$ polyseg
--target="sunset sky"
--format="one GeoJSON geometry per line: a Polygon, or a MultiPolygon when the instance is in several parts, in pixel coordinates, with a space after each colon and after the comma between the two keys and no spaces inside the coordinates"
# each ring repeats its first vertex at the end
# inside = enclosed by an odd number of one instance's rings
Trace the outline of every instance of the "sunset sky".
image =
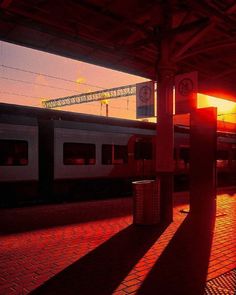
{"type": "MultiPolygon", "coordinates": [[[[0,102],[4,102],[16,104],[41,107],[41,99],[50,99],[68,96],[93,91],[143,82],[147,80],[144,78],[105,68],[66,58],[0,41],[0,102]]],[[[232,122],[236,122],[236,103],[198,94],[198,107],[214,106],[218,106],[218,118],[224,121],[232,122]]],[[[109,100],[109,117],[116,117],[134,119],[136,118],[136,97],[127,97],[109,100]]],[[[98,102],[82,104],[64,107],[60,109],[98,115],[105,115],[105,106],[98,102]]],[[[155,121],[154,117],[151,121],[155,121]]]]}
{"type": "MultiPolygon", "coordinates": [[[[41,99],[49,99],[73,95],[81,93],[122,86],[146,81],[146,79],[101,67],[70,59],[19,46],[4,42],[0,42],[0,101],[17,104],[41,107],[41,99]],[[46,86],[38,85],[42,84],[46,86]],[[57,77],[58,79],[52,78],[57,77]]],[[[135,97],[114,99],[109,101],[109,116],[128,118],[135,119],[135,97]]],[[[84,104],[63,107],[63,110],[67,110],[92,114],[101,115],[105,115],[105,106],[101,106],[100,102],[84,104]]]]}

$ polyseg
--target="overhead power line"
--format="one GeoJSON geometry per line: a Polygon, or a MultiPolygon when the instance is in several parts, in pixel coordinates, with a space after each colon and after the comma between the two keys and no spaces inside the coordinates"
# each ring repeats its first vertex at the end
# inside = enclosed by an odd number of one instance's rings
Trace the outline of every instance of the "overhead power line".
{"type": "Polygon", "coordinates": [[[216,115],[219,116],[231,115],[235,115],[236,113],[229,113],[225,112],[227,113],[223,113],[216,115]]]}
{"type": "MultiPolygon", "coordinates": [[[[63,90],[71,92],[76,92],[78,91],[77,90],[65,88],[63,88],[55,86],[48,85],[35,82],[33,82],[17,79],[10,78],[2,76],[0,76],[1,79],[13,81],[22,83],[29,84],[37,86],[47,87],[50,88],[63,90]]],[[[77,92],[79,93],[80,93],[82,92],[77,92]]]]}
{"type": "Polygon", "coordinates": [[[0,93],[11,95],[23,97],[35,98],[44,99],[42,97],[36,96],[31,96],[23,94],[11,92],[4,91],[0,90],[0,93]]]}
{"type": "MultiPolygon", "coordinates": [[[[36,96],[31,96],[23,94],[11,92],[3,91],[0,90],[0,93],[5,94],[17,96],[21,97],[34,98],[41,99],[41,100],[44,98],[36,96]]],[[[97,106],[93,105],[94,102],[98,102],[96,101],[91,101],[87,103],[91,106],[89,107],[96,107],[97,109],[97,106]]],[[[114,109],[119,109],[126,110],[126,108],[122,108],[111,106],[108,107],[114,109]]],[[[38,106],[38,108],[41,104],[40,103],[36,105],[35,104],[31,106],[38,106]]],[[[59,107],[61,106],[56,106],[59,107]]]]}
{"type": "MultiPolygon", "coordinates": [[[[63,81],[73,83],[78,85],[78,82],[68,79],[60,77],[50,75],[38,72],[36,72],[28,70],[22,69],[15,67],[8,66],[4,65],[0,65],[1,67],[13,70],[19,71],[36,75],[40,75],[46,77],[63,81]]],[[[104,89],[104,88],[99,86],[86,83],[82,82],[79,83],[79,84],[91,87],[94,87],[100,89],[104,89]]]]}

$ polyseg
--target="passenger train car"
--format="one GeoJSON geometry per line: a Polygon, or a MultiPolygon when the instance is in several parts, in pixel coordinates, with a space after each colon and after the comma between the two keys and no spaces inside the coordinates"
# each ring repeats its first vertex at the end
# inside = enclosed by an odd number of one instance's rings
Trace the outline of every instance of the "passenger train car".
{"type": "MultiPolygon", "coordinates": [[[[0,202],[1,206],[19,205],[28,203],[49,202],[92,199],[103,197],[113,197],[131,193],[131,181],[146,178],[155,178],[155,148],[156,125],[152,123],[110,118],[74,113],[5,104],[0,104],[0,187],[1,193],[0,202]]],[[[218,133],[218,150],[217,155],[218,181],[219,185],[232,185],[236,180],[236,134],[218,133]]],[[[175,139],[173,159],[175,167],[175,190],[184,190],[188,188],[189,151],[189,135],[188,129],[180,126],[175,126],[175,139]]]]}

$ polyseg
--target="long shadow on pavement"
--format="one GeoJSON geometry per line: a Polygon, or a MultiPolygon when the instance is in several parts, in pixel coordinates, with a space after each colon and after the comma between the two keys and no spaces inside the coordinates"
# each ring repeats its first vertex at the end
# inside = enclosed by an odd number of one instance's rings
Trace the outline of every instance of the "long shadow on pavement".
{"type": "Polygon", "coordinates": [[[203,295],[206,282],[208,266],[212,242],[215,217],[202,219],[194,218],[189,214],[181,225],[168,245],[148,275],[138,291],[137,294],[141,295],[145,294],[172,295],[203,295]]]}
{"type": "Polygon", "coordinates": [[[4,235],[42,229],[75,224],[105,219],[130,215],[132,211],[132,203],[130,198],[126,198],[122,199],[116,199],[95,201],[76,203],[56,204],[18,208],[0,209],[0,234],[4,235]]]}
{"type": "Polygon", "coordinates": [[[41,286],[30,294],[58,294],[66,294],[95,295],[99,294],[106,295],[111,294],[119,285],[135,265],[144,255],[148,250],[152,246],[165,230],[166,226],[137,226],[131,225],[123,230],[95,249],[74,263],[41,286]]]}

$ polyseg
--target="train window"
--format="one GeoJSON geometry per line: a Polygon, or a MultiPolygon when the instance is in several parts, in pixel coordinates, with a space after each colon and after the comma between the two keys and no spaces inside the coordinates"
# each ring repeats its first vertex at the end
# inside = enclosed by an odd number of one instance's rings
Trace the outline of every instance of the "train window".
{"type": "Polygon", "coordinates": [[[9,140],[1,139],[0,142],[0,166],[23,166],[28,165],[28,145],[27,141],[19,140],[9,140]]]}
{"type": "Polygon", "coordinates": [[[174,160],[177,160],[177,149],[175,147],[173,151],[173,156],[174,160]]]}
{"type": "Polygon", "coordinates": [[[189,152],[189,148],[182,148],[184,147],[180,148],[180,155],[179,155],[181,160],[183,160],[185,164],[189,163],[189,159],[190,157],[189,152]]]}
{"type": "Polygon", "coordinates": [[[102,147],[102,164],[107,165],[120,164],[124,164],[128,162],[128,149],[126,145],[117,145],[103,144],[102,147]]]}
{"type": "Polygon", "coordinates": [[[236,160],[236,149],[232,149],[232,159],[235,160],[236,160]]]}
{"type": "Polygon", "coordinates": [[[63,148],[63,159],[64,165],[94,165],[96,162],[96,151],[95,144],[85,143],[64,143],[63,148]]]}
{"type": "Polygon", "coordinates": [[[231,163],[232,167],[235,167],[236,169],[236,150],[234,147],[232,150],[232,165],[231,163]]]}
{"type": "Polygon", "coordinates": [[[217,168],[227,168],[228,164],[229,155],[227,150],[217,150],[217,159],[216,164],[217,168]]]}
{"type": "Polygon", "coordinates": [[[217,160],[228,160],[228,151],[226,150],[217,150],[217,160]]]}
{"type": "Polygon", "coordinates": [[[152,143],[150,142],[138,141],[140,142],[135,142],[134,150],[134,154],[135,160],[144,160],[142,159],[151,160],[152,158],[152,143]]]}

